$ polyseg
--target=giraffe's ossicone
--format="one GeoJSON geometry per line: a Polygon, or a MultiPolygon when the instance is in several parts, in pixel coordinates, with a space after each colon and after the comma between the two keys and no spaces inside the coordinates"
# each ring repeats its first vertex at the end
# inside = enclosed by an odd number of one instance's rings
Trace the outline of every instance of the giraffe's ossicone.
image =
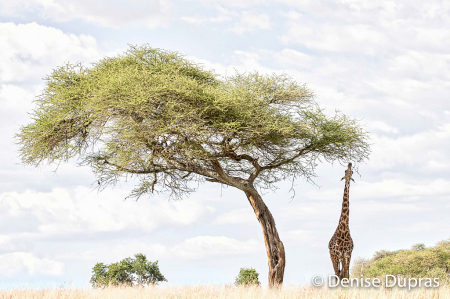
{"type": "Polygon", "coordinates": [[[353,249],[353,241],[350,235],[349,224],[349,197],[350,181],[354,181],[352,177],[353,171],[351,170],[352,164],[349,162],[345,175],[341,180],[345,180],[345,184],[342,208],[338,226],[329,243],[330,254],[334,269],[335,274],[341,280],[344,278],[349,278],[349,269],[352,251],[353,249]]]}

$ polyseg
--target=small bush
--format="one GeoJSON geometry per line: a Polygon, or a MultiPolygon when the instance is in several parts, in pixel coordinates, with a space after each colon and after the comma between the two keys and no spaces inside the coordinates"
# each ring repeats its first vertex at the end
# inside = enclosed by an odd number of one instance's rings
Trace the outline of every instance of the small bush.
{"type": "Polygon", "coordinates": [[[251,268],[241,268],[239,274],[236,278],[235,283],[236,286],[260,285],[260,283],[258,279],[259,275],[257,271],[255,269],[251,268]]]}

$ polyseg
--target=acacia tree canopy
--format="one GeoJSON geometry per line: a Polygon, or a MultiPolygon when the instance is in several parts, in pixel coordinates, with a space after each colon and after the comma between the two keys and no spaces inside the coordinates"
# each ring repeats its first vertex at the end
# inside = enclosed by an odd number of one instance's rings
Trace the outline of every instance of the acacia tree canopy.
{"type": "MultiPolygon", "coordinates": [[[[235,187],[245,192],[263,228],[269,255],[283,254],[269,262],[269,270],[279,265],[278,273],[284,272],[284,250],[276,232],[273,218],[255,188],[274,188],[276,182],[301,176],[312,179],[317,161],[362,162],[370,153],[367,134],[356,121],[338,112],[333,116],[327,116],[318,106],[311,91],[286,75],[261,75],[256,72],[235,74],[228,77],[221,77],[176,53],[143,45],[134,47],[115,57],[107,57],[87,67],[80,64],[67,64],[56,69],[46,79],[46,86],[42,94],[36,98],[37,107],[32,114],[33,122],[21,128],[17,136],[23,163],[36,165],[46,162],[61,162],[77,156],[81,164],[91,166],[98,179],[100,189],[117,182],[122,176],[135,175],[139,177],[139,183],[129,196],[137,197],[154,192],[166,192],[178,198],[194,190],[192,181],[209,181],[235,187]]],[[[274,283],[282,283],[282,275],[272,273],[274,283]]]]}

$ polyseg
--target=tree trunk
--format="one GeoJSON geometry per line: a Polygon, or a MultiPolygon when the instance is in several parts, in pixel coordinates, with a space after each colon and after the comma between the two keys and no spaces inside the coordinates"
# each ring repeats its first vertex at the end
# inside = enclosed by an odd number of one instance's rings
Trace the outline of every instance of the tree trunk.
{"type": "Polygon", "coordinates": [[[285,253],[283,244],[280,239],[277,231],[274,219],[272,215],[259,194],[256,189],[252,188],[249,190],[245,191],[247,197],[254,210],[256,216],[262,227],[268,260],[269,271],[268,276],[268,284],[270,288],[281,286],[283,282],[285,263],[285,253]]]}

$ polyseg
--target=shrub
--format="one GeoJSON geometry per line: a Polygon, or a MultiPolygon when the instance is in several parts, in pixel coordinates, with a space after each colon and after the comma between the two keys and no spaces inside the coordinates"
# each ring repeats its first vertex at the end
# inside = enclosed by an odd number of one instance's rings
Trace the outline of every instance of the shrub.
{"type": "Polygon", "coordinates": [[[388,274],[393,275],[400,275],[403,277],[428,278],[439,278],[440,283],[447,284],[450,282],[450,239],[448,240],[439,242],[436,246],[427,248],[424,244],[414,244],[410,250],[384,251],[384,250],[376,252],[372,258],[368,260],[361,258],[356,259],[352,266],[351,273],[351,277],[361,277],[362,274],[365,277],[383,277],[388,274]]]}
{"type": "Polygon", "coordinates": [[[242,286],[255,285],[260,285],[260,283],[258,279],[259,275],[257,271],[255,269],[251,268],[241,268],[238,276],[236,277],[235,284],[237,286],[244,285],[242,286]]]}
{"type": "Polygon", "coordinates": [[[135,254],[135,258],[126,258],[121,261],[107,265],[102,263],[98,263],[94,266],[92,271],[93,273],[90,282],[94,288],[110,286],[111,285],[115,286],[122,285],[129,286],[149,284],[156,284],[162,281],[167,281],[164,276],[159,272],[158,261],[154,262],[147,261],[146,255],[140,254],[135,254]]]}

